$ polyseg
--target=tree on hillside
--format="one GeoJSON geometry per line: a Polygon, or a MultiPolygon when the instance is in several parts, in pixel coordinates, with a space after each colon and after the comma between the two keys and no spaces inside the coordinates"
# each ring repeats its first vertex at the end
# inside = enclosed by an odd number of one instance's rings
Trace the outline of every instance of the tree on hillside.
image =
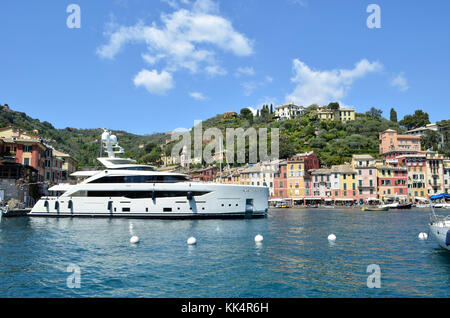
{"type": "Polygon", "coordinates": [[[253,119],[253,115],[252,111],[248,108],[243,108],[242,110],[241,108],[240,114],[243,119],[246,119],[250,121],[253,119]]]}
{"type": "Polygon", "coordinates": [[[368,117],[369,116],[376,118],[381,118],[382,114],[382,110],[374,108],[373,106],[371,109],[370,107],[370,110],[365,113],[368,117]]]}
{"type": "Polygon", "coordinates": [[[429,130],[425,132],[425,134],[421,136],[421,145],[423,150],[427,150],[430,149],[436,151],[438,150],[439,144],[441,140],[441,137],[439,133],[435,131],[429,130]]]}
{"type": "Polygon", "coordinates": [[[395,108],[391,108],[390,113],[390,121],[395,122],[399,121],[398,120],[397,116],[397,112],[393,109],[395,108]]]}
{"type": "Polygon", "coordinates": [[[413,115],[407,115],[398,123],[403,126],[407,129],[409,130],[425,126],[430,123],[429,119],[429,115],[421,110],[416,110],[413,115]]]}
{"type": "Polygon", "coordinates": [[[146,149],[144,150],[148,153],[152,152],[152,151],[157,145],[155,143],[151,142],[147,144],[144,149],[146,149]]]}
{"type": "Polygon", "coordinates": [[[261,111],[261,116],[264,121],[267,121],[269,116],[269,111],[268,106],[263,106],[262,110],[261,111]]]}
{"type": "Polygon", "coordinates": [[[271,104],[270,107],[270,114],[273,114],[273,104],[271,104]]]}
{"type": "Polygon", "coordinates": [[[332,102],[328,104],[328,108],[331,110],[339,110],[340,108],[340,107],[339,103],[335,102],[332,102]]]}

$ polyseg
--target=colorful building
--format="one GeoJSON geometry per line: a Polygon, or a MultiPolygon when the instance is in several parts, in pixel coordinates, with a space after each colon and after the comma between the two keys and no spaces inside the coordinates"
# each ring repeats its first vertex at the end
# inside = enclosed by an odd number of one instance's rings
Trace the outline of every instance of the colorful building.
{"type": "Polygon", "coordinates": [[[45,159],[46,157],[45,152],[47,148],[39,137],[27,133],[15,127],[10,126],[8,127],[0,128],[0,137],[3,141],[4,148],[4,152],[7,153],[15,158],[15,162],[23,165],[27,165],[35,168],[38,172],[38,181],[45,181],[45,159]]]}
{"type": "Polygon", "coordinates": [[[275,172],[274,177],[274,196],[272,197],[282,199],[288,198],[287,177],[287,161],[283,159],[278,165],[277,171],[275,172]]]}
{"type": "Polygon", "coordinates": [[[338,121],[345,122],[355,120],[355,109],[351,108],[347,108],[331,109],[327,107],[321,107],[319,108],[318,109],[318,117],[320,121],[328,121],[326,120],[334,121],[338,121]]]}
{"type": "Polygon", "coordinates": [[[377,168],[378,188],[378,197],[380,201],[384,202],[397,201],[395,200],[406,201],[408,198],[407,173],[407,169],[396,164],[395,159],[390,162],[386,162],[386,164],[381,162],[376,163],[377,168]]]}
{"type": "Polygon", "coordinates": [[[62,166],[61,177],[63,181],[67,181],[71,179],[70,175],[76,171],[77,161],[77,160],[72,157],[68,154],[59,151],[55,149],[53,151],[53,155],[57,158],[59,158],[62,162],[62,166]]]}
{"type": "Polygon", "coordinates": [[[345,164],[343,165],[333,166],[331,170],[334,175],[335,173],[334,179],[339,179],[340,186],[339,190],[334,189],[334,200],[337,205],[343,205],[354,204],[359,201],[357,185],[356,172],[351,164],[345,164]]]}
{"type": "Polygon", "coordinates": [[[377,170],[375,164],[375,159],[370,155],[353,155],[352,160],[352,165],[355,170],[356,174],[357,185],[358,193],[358,199],[359,203],[368,203],[377,199],[377,170]]]}
{"type": "Polygon", "coordinates": [[[394,159],[398,156],[408,154],[415,154],[422,151],[421,150],[420,136],[404,135],[399,135],[396,130],[388,129],[380,134],[379,139],[379,152],[382,156],[384,160],[394,159]]]}
{"type": "Polygon", "coordinates": [[[427,185],[426,187],[427,177],[426,173],[427,169],[426,164],[427,164],[426,155],[422,153],[415,154],[403,155],[397,157],[398,162],[400,166],[406,167],[407,171],[407,175],[408,181],[407,180],[409,202],[411,201],[427,199],[427,185]]]}
{"type": "Polygon", "coordinates": [[[443,161],[444,167],[444,189],[445,193],[450,193],[450,159],[446,159],[443,161]]]}
{"type": "Polygon", "coordinates": [[[281,105],[276,107],[275,110],[275,117],[279,120],[287,120],[295,118],[301,116],[304,112],[305,108],[302,106],[298,106],[292,103],[288,103],[288,104],[281,105]]]}
{"type": "Polygon", "coordinates": [[[304,178],[308,172],[310,170],[319,168],[319,162],[314,152],[309,152],[305,153],[298,154],[287,160],[287,174],[288,192],[288,196],[293,199],[294,203],[298,201],[297,203],[302,203],[299,201],[303,201],[306,195],[304,178]]]}
{"type": "Polygon", "coordinates": [[[429,196],[445,192],[444,191],[444,157],[436,152],[430,151],[426,151],[426,158],[427,166],[426,164],[427,171],[426,176],[427,174],[427,191],[429,196]]]}
{"type": "Polygon", "coordinates": [[[305,197],[306,204],[310,200],[314,203],[321,203],[324,201],[333,201],[331,186],[331,173],[332,173],[331,169],[314,169],[309,172],[311,176],[309,181],[310,183],[310,197],[305,197]]]}

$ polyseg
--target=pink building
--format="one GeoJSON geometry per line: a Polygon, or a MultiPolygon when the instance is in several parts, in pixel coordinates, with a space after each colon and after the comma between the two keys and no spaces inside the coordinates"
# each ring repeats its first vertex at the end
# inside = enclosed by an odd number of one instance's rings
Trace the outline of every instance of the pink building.
{"type": "Polygon", "coordinates": [[[369,201],[375,201],[377,198],[377,169],[375,163],[375,159],[370,155],[353,155],[352,160],[352,165],[354,168],[356,173],[356,177],[359,203],[362,204],[369,203],[369,201]]]}

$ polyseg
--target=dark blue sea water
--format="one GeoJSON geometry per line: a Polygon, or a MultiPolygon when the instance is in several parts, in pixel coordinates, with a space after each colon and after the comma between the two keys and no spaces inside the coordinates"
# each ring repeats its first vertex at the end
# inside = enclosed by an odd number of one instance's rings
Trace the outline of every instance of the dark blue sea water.
{"type": "Polygon", "coordinates": [[[442,249],[429,237],[429,241],[420,241],[417,237],[420,232],[427,232],[428,211],[364,212],[354,209],[342,210],[334,209],[271,210],[267,219],[244,220],[156,220],[94,219],[3,218],[0,224],[0,297],[284,297],[450,297],[450,252],[442,249]],[[367,267],[371,264],[378,264],[381,270],[381,289],[367,288],[367,267]],[[67,279],[71,273],[66,270],[71,263],[80,267],[80,288],[67,288],[67,279]],[[137,245],[130,244],[129,222],[142,241],[137,245]],[[262,245],[255,245],[254,236],[260,233],[265,237],[262,245]],[[191,236],[197,237],[197,246],[188,246],[185,241],[191,236]],[[337,236],[336,244],[330,244],[326,238],[331,232],[337,236]]]}

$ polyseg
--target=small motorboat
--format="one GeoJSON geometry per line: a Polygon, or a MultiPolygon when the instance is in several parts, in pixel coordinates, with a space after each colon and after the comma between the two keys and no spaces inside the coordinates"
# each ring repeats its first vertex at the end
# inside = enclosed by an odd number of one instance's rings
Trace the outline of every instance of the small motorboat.
{"type": "MultiPolygon", "coordinates": [[[[434,210],[434,206],[432,203],[431,207],[430,222],[429,226],[430,232],[433,237],[438,243],[441,247],[445,249],[450,250],[450,215],[444,216],[436,215],[434,210]]],[[[442,200],[450,199],[450,194],[443,193],[435,196],[431,196],[430,200],[442,200]]]]}
{"type": "Polygon", "coordinates": [[[403,203],[395,202],[395,203],[383,205],[381,207],[385,208],[386,207],[390,209],[411,209],[412,207],[412,203],[403,203]]]}
{"type": "Polygon", "coordinates": [[[411,209],[412,207],[412,203],[400,203],[395,207],[393,208],[395,209],[411,209]]]}
{"type": "Polygon", "coordinates": [[[363,206],[362,211],[389,211],[389,207],[364,207],[363,206]]]}

